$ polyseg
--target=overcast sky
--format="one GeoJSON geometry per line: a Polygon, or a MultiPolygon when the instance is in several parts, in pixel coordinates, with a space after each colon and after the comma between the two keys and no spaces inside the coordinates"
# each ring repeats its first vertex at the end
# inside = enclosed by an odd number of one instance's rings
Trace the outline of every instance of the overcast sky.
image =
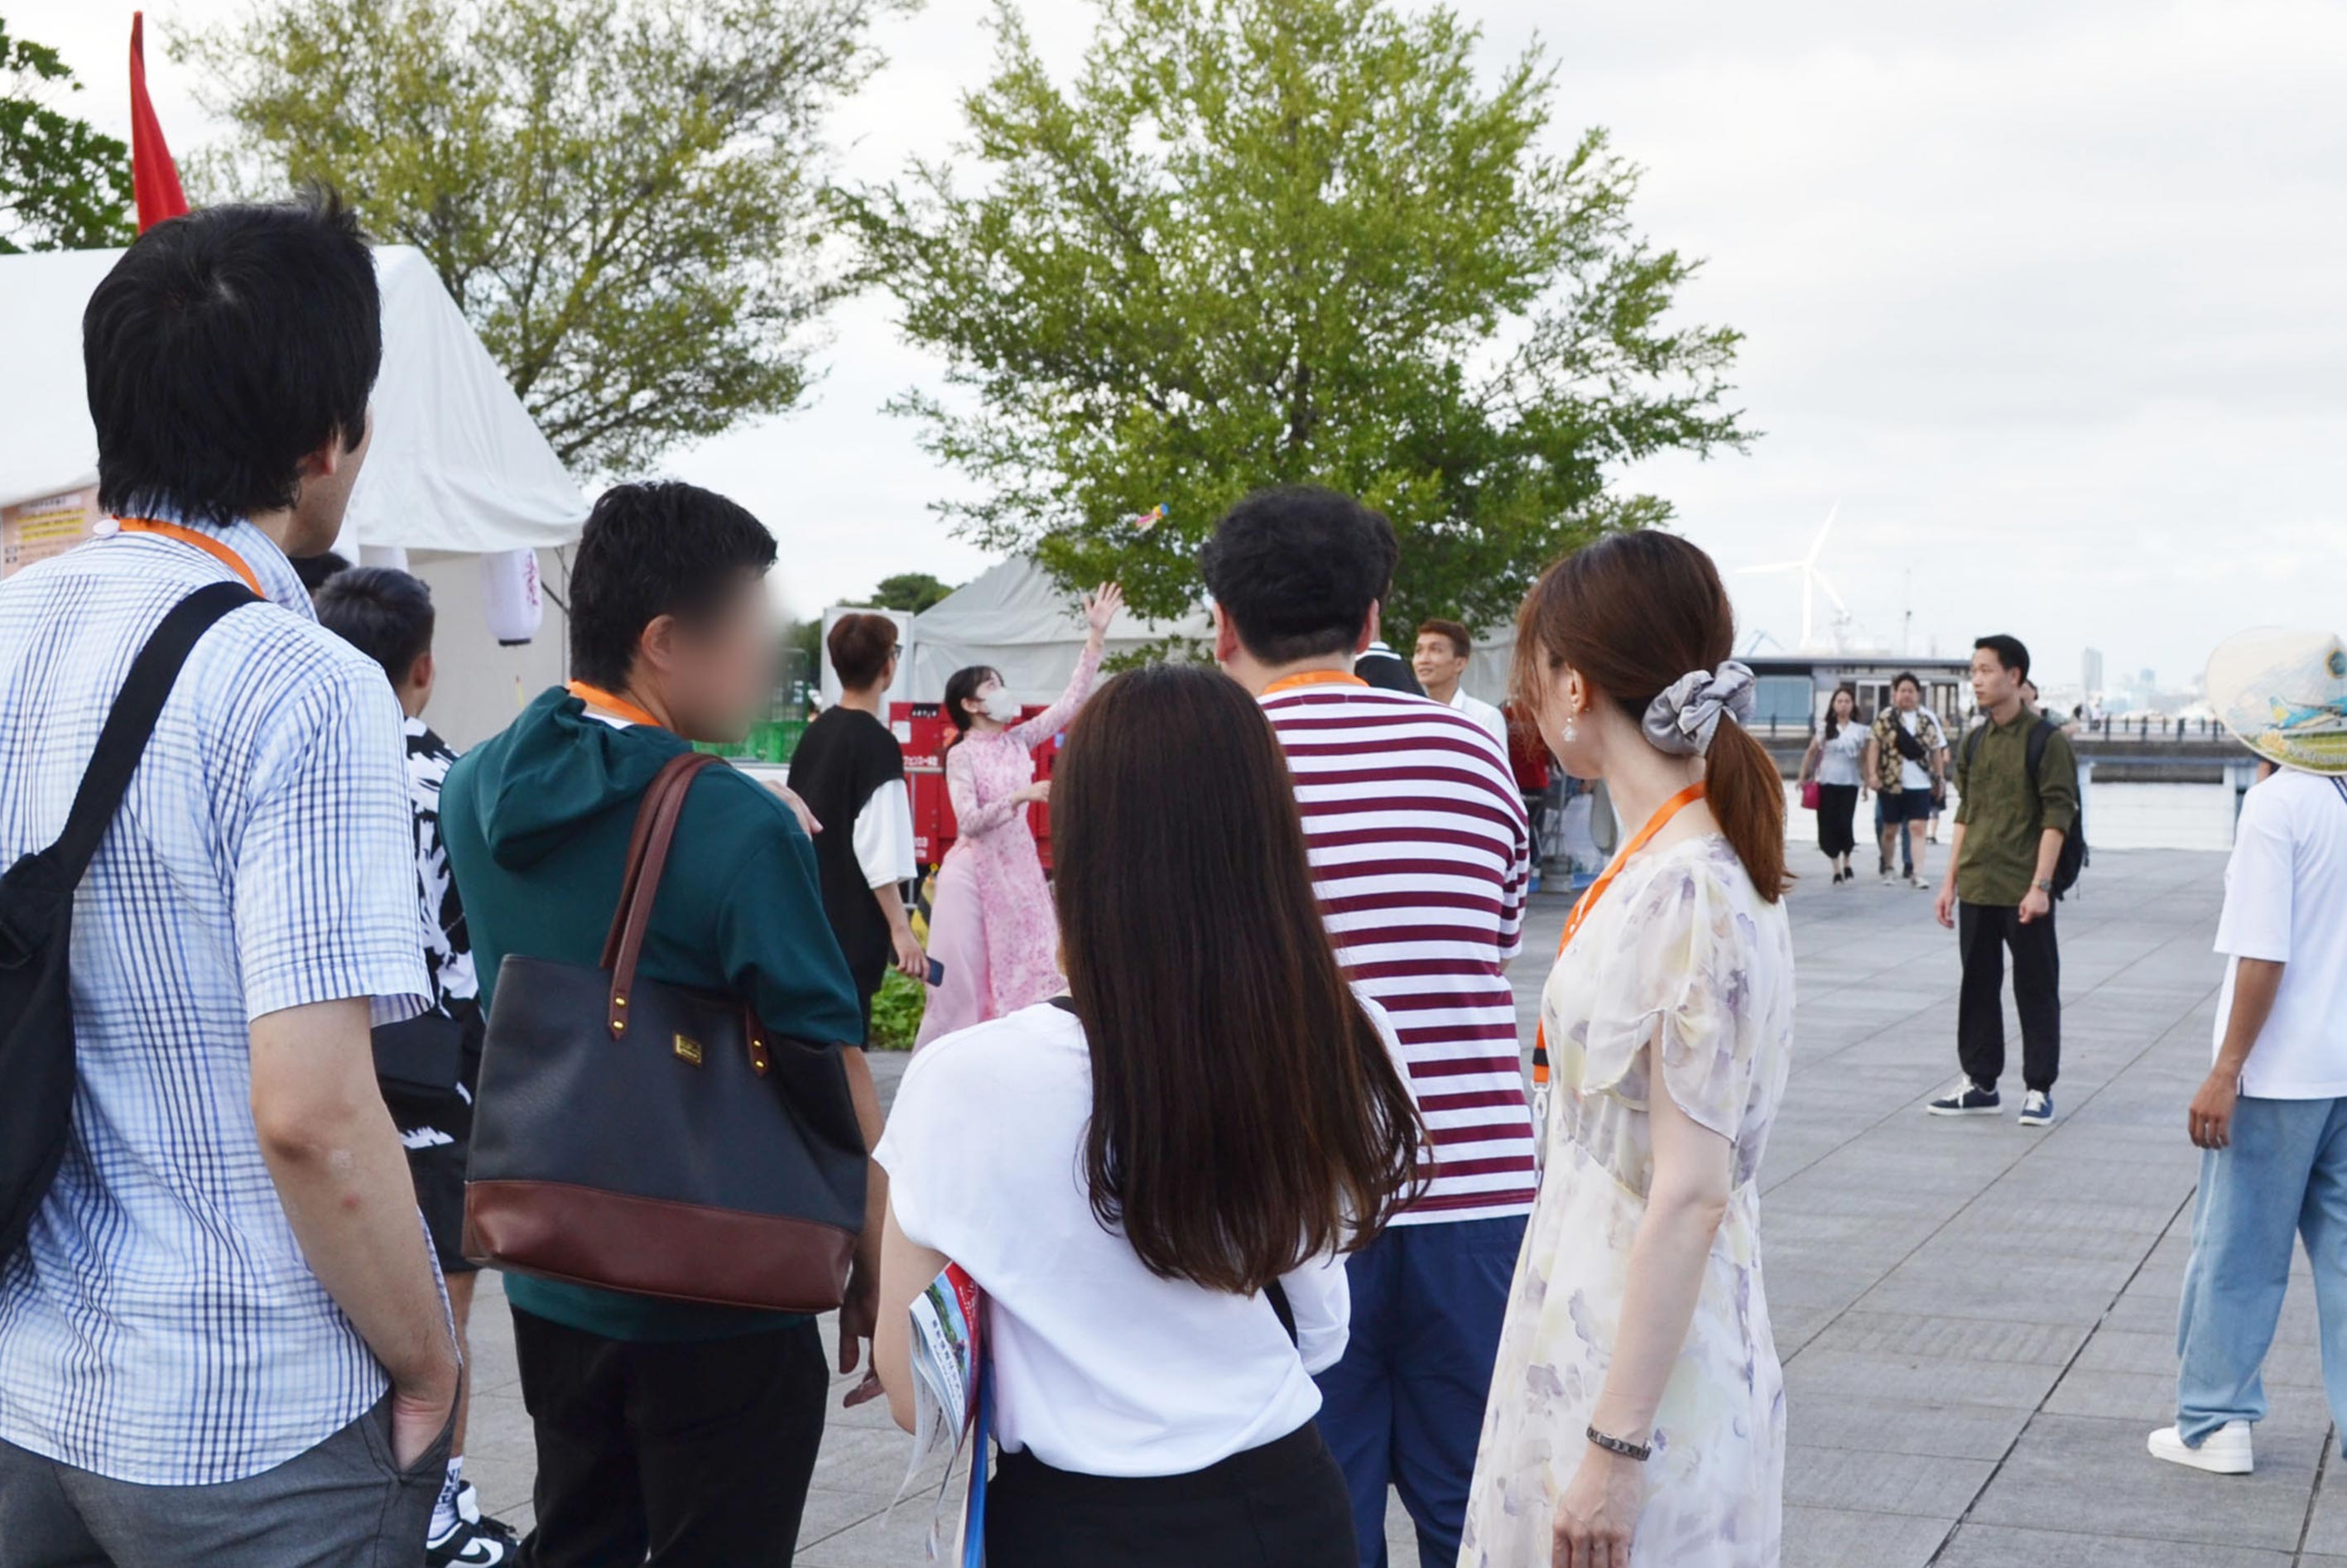
{"type": "MultiPolygon", "coordinates": [[[[2191,679],[2216,641],[2249,624],[2347,625],[2347,5],[2248,0],[1978,0],[1960,7],[1891,7],[1849,0],[1707,3],[1466,0],[1494,70],[1540,33],[1559,67],[1557,142],[1600,124],[1647,173],[1635,217],[1655,241],[1708,260],[1683,311],[1747,333],[1734,399],[1764,435],[1748,456],[1654,461],[1624,477],[1676,502],[1684,530],[1731,569],[1801,556],[1829,507],[1840,511],[1822,563],[1870,641],[1897,649],[1911,609],[1912,652],[1958,651],[1989,629],[2024,637],[2048,683],[2076,682],[2083,647],[2104,649],[2113,675],[2151,666],[2167,683],[2191,679]]],[[[927,503],[959,483],[919,452],[913,425],[877,412],[891,392],[938,381],[937,365],[899,341],[885,301],[858,301],[834,314],[818,356],[826,372],[811,406],[670,456],[669,471],[734,494],[776,530],[790,598],[804,607],[859,592],[889,571],[923,569],[958,581],[987,563],[928,514],[927,503]]],[[[891,63],[838,120],[848,175],[881,178],[958,134],[957,96],[986,74],[981,0],[937,0],[878,35],[891,63]]],[[[88,84],[75,107],[106,129],[127,137],[127,7],[80,0],[2,0],[12,32],[58,46],[88,84]]],[[[1733,579],[1745,629],[1799,641],[1799,580],[1788,576],[1733,579]]],[[[175,152],[215,134],[151,39],[149,81],[175,152]]],[[[1030,26],[1051,59],[1071,63],[1090,33],[1082,0],[1029,0],[1030,26]]],[[[149,15],[200,21],[242,9],[241,0],[160,0],[149,15]]]]}

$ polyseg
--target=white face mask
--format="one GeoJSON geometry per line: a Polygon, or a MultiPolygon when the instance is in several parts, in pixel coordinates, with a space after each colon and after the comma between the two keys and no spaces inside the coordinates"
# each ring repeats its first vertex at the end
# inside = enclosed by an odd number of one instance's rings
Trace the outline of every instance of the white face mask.
{"type": "Polygon", "coordinates": [[[984,699],[983,707],[987,716],[998,723],[1007,724],[1016,722],[1021,714],[1021,705],[1014,696],[1003,689],[998,688],[984,699]]]}

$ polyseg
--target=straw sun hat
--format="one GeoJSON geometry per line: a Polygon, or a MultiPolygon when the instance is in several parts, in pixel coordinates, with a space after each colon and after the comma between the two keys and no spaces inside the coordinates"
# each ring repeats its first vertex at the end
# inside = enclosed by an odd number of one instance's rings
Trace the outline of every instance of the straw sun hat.
{"type": "Polygon", "coordinates": [[[2239,634],[2221,645],[2210,657],[2206,674],[2207,698],[2224,724],[2250,750],[2280,765],[2328,776],[2347,775],[2347,648],[2335,634],[2264,627],[2239,634]]]}

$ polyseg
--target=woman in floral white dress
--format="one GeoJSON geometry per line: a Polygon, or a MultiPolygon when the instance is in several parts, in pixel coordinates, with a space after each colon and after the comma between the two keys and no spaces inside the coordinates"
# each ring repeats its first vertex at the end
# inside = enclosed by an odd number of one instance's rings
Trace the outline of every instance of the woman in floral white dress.
{"type": "Polygon", "coordinates": [[[1519,632],[1519,680],[1552,750],[1575,776],[1604,778],[1625,828],[1640,829],[1602,886],[1577,910],[1542,999],[1542,1024],[1555,1071],[1542,1178],[1499,1349],[1460,1559],[1467,1568],[1774,1568],[1779,1561],[1785,1402],[1762,1283],[1757,1172],[1789,1067],[1794,973],[1784,893],[1784,804],[1777,768],[1737,720],[1751,708],[1751,672],[1731,661],[1733,614],[1710,559],[1674,536],[1647,531],[1609,538],[1554,566],[1527,599],[1519,632]]]}

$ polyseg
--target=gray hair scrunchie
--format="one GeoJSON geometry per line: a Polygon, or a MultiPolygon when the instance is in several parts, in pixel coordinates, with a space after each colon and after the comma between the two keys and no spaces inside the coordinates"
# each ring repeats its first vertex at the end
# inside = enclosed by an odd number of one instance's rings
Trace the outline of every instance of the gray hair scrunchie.
{"type": "Polygon", "coordinates": [[[1643,717],[1642,729],[1645,738],[1660,751],[1676,755],[1706,755],[1711,748],[1723,714],[1739,724],[1748,722],[1755,707],[1755,676],[1748,666],[1732,660],[1722,663],[1716,671],[1690,671],[1653,700],[1643,717]]]}

